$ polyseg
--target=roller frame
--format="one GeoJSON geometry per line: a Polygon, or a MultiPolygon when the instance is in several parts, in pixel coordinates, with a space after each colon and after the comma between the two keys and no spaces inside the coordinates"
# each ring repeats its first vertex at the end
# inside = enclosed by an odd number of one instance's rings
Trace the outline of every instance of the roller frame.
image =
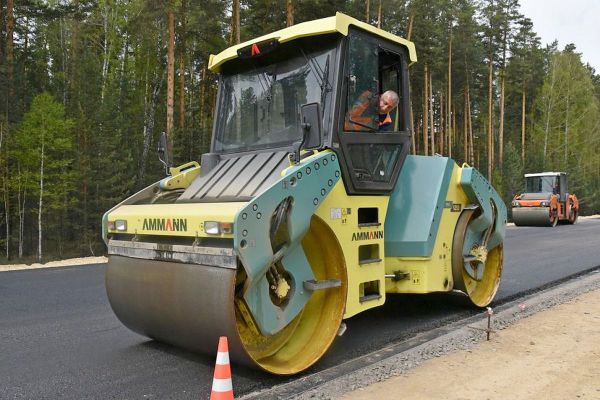
{"type": "Polygon", "coordinates": [[[486,180],[478,171],[471,167],[463,167],[461,178],[461,185],[471,203],[481,208],[481,212],[479,216],[469,224],[469,230],[475,235],[482,234],[491,227],[492,229],[486,244],[488,249],[492,249],[503,242],[507,217],[506,207],[504,203],[489,181],[486,180]]]}
{"type": "Polygon", "coordinates": [[[248,275],[244,289],[244,298],[256,323],[262,334],[267,335],[273,334],[281,330],[299,314],[313,293],[303,289],[303,282],[315,279],[308,261],[300,243],[309,228],[311,216],[336,184],[340,176],[340,170],[337,156],[329,151],[306,159],[300,164],[286,170],[284,176],[267,190],[255,198],[237,213],[234,222],[234,249],[248,275]],[[275,306],[269,296],[269,283],[266,277],[267,269],[276,262],[280,262],[292,278],[292,292],[284,306],[275,306]],[[270,233],[271,218],[280,203],[290,196],[293,201],[287,220],[288,240],[284,248],[274,252],[271,242],[270,233]]]}
{"type": "MultiPolygon", "coordinates": [[[[463,250],[463,257],[468,259],[473,251],[478,246],[484,248],[487,253],[502,243],[505,235],[505,227],[507,219],[507,213],[504,203],[489,181],[487,181],[476,169],[469,167],[463,167],[461,178],[461,185],[467,196],[473,205],[471,208],[480,208],[479,216],[470,222],[466,229],[463,250]]],[[[468,275],[475,280],[479,281],[483,278],[485,267],[485,262],[477,261],[463,261],[464,268],[468,275]]]]}

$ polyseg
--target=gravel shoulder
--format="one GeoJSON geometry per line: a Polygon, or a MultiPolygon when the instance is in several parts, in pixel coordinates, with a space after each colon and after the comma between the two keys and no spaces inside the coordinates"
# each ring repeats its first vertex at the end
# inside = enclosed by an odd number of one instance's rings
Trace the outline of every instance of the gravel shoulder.
{"type": "Polygon", "coordinates": [[[490,341],[486,341],[485,329],[487,322],[485,316],[448,334],[345,376],[306,391],[296,398],[303,399],[342,399],[347,400],[408,398],[429,399],[476,399],[503,400],[507,398],[530,399],[600,399],[600,272],[596,272],[521,300],[496,312],[492,317],[492,330],[490,341]]]}
{"type": "Polygon", "coordinates": [[[97,257],[89,257],[75,258],[56,261],[49,262],[44,264],[39,263],[27,264],[10,264],[0,265],[0,272],[23,270],[31,269],[63,267],[67,266],[84,265],[99,264],[107,262],[107,258],[103,256],[97,257]]]}

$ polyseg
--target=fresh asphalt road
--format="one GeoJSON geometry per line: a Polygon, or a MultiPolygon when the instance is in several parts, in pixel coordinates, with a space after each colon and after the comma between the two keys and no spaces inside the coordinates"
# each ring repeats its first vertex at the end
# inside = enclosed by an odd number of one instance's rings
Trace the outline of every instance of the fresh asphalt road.
{"type": "MultiPolygon", "coordinates": [[[[0,399],[207,399],[210,393],[214,358],[195,355],[153,341],[131,332],[120,323],[111,311],[104,289],[104,265],[0,272],[0,399]]],[[[505,245],[505,259],[503,280],[495,304],[501,303],[578,273],[600,265],[600,219],[586,219],[573,226],[559,226],[555,228],[508,227],[505,245]]],[[[307,373],[316,372],[413,336],[417,333],[463,318],[474,312],[456,297],[445,295],[411,296],[389,296],[385,305],[347,320],[348,331],[336,341],[324,359],[307,373]]],[[[233,364],[234,388],[236,397],[295,379],[273,377],[258,371],[243,369],[233,364]]]]}

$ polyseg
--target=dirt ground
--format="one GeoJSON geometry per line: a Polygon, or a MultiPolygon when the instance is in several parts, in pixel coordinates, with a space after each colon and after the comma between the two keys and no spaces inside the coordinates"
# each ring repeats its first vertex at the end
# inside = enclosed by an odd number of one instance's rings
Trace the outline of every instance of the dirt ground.
{"type": "Polygon", "coordinates": [[[546,310],[519,321],[507,328],[493,333],[491,340],[481,342],[469,350],[458,351],[438,358],[433,358],[399,376],[348,393],[341,398],[347,400],[376,399],[483,399],[494,400],[517,399],[593,399],[600,400],[600,290],[594,290],[565,303],[546,310]]]}

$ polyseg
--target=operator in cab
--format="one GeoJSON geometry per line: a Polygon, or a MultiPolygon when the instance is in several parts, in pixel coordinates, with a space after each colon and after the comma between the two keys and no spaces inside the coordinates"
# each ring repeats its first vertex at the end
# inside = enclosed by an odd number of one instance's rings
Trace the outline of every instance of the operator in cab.
{"type": "MultiPolygon", "coordinates": [[[[359,97],[349,111],[345,123],[345,130],[350,131],[364,131],[371,126],[373,126],[373,118],[368,111],[372,102],[372,93],[369,91],[364,91],[359,97]]],[[[378,97],[378,119],[377,124],[379,132],[386,132],[393,131],[393,121],[389,113],[399,105],[399,97],[397,93],[391,90],[387,90],[378,97]]]]}
{"type": "Polygon", "coordinates": [[[391,131],[393,130],[393,122],[391,117],[390,112],[398,106],[399,100],[398,94],[392,90],[388,90],[382,94],[379,98],[379,112],[378,131],[382,132],[391,131]]]}

